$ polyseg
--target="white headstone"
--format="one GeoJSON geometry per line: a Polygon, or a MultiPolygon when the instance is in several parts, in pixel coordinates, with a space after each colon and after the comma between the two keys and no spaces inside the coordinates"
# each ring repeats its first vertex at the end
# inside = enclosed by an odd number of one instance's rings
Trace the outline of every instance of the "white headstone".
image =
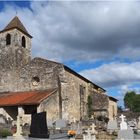
{"type": "Polygon", "coordinates": [[[67,127],[66,126],[66,121],[61,119],[57,120],[56,121],[56,129],[59,129],[67,127]]]}
{"type": "Polygon", "coordinates": [[[107,130],[112,130],[113,131],[118,129],[117,121],[115,120],[110,120],[107,125],[107,130]]]}
{"type": "Polygon", "coordinates": [[[122,115],[119,117],[121,118],[120,129],[118,132],[118,139],[115,140],[123,140],[121,139],[125,140],[129,140],[129,139],[133,140],[134,138],[134,133],[132,129],[128,129],[127,123],[126,123],[124,119],[125,117],[126,116],[122,115]]]}
{"type": "MultiPolygon", "coordinates": [[[[85,134],[83,134],[83,140],[96,140],[96,138],[95,134],[92,133],[92,131],[96,130],[94,129],[95,130],[90,130],[90,128],[88,128],[85,132],[85,134]]],[[[95,124],[93,127],[95,128],[95,124]]]]}
{"type": "Polygon", "coordinates": [[[120,129],[121,130],[127,130],[128,129],[127,124],[124,120],[125,117],[122,113],[120,117],[121,118],[120,129]]]}
{"type": "Polygon", "coordinates": [[[138,119],[137,129],[140,129],[140,116],[138,119]]]}
{"type": "Polygon", "coordinates": [[[126,140],[134,140],[134,134],[133,130],[129,129],[125,130],[119,130],[118,133],[118,140],[123,140],[121,139],[126,140]]]}
{"type": "Polygon", "coordinates": [[[92,130],[91,129],[92,134],[96,135],[95,134],[97,133],[95,129],[95,127],[96,127],[94,123],[93,122],[91,126],[92,130]]]}

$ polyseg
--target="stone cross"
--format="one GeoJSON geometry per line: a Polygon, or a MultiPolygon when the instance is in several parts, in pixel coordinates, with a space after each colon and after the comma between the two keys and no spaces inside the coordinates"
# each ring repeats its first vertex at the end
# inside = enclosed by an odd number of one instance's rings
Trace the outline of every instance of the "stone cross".
{"type": "Polygon", "coordinates": [[[121,130],[127,130],[128,129],[127,124],[124,120],[125,116],[123,114],[118,118],[121,118],[120,129],[121,130]]]}
{"type": "Polygon", "coordinates": [[[17,124],[17,130],[15,134],[12,136],[21,137],[23,132],[22,131],[21,120],[22,116],[24,113],[23,109],[21,108],[23,107],[18,107],[18,112],[16,126],[17,124]]]}
{"type": "Polygon", "coordinates": [[[19,136],[17,137],[22,136],[22,128],[20,123],[21,121],[20,116],[17,116],[17,130],[15,134],[12,136],[17,136],[15,137],[19,136]]]}
{"type": "Polygon", "coordinates": [[[96,134],[97,133],[95,129],[95,127],[96,127],[94,123],[92,123],[91,127],[93,135],[94,134],[96,134]]]}
{"type": "Polygon", "coordinates": [[[88,135],[83,135],[83,140],[91,140],[91,132],[89,128],[85,131],[87,134],[88,135]]]}
{"type": "MultiPolygon", "coordinates": [[[[87,133],[83,135],[83,140],[96,140],[95,134],[93,134],[93,130],[89,130],[91,129],[89,127],[85,132],[87,133]]],[[[95,124],[93,127],[95,128],[95,124]]],[[[92,127],[92,129],[93,129],[93,128],[92,127]]]]}
{"type": "Polygon", "coordinates": [[[121,116],[118,118],[121,118],[121,121],[124,122],[124,119],[125,117],[122,113],[121,116]]]}

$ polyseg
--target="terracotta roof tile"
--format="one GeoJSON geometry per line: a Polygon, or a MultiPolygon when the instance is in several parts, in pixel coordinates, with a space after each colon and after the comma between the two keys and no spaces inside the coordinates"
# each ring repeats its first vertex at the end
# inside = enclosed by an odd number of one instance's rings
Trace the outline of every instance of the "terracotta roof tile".
{"type": "Polygon", "coordinates": [[[48,91],[35,91],[19,92],[12,92],[4,94],[3,93],[0,97],[0,106],[11,106],[26,105],[36,105],[40,103],[45,99],[47,98],[55,92],[57,91],[55,90],[50,90],[48,91]]]}

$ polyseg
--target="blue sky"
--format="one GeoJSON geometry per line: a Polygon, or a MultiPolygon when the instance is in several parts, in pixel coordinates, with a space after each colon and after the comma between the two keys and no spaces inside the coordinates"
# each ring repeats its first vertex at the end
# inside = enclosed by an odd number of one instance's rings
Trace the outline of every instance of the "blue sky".
{"type": "Polygon", "coordinates": [[[133,90],[139,93],[140,91],[140,43],[140,2],[126,1],[120,2],[114,1],[110,1],[106,2],[102,1],[92,1],[88,2],[84,1],[71,1],[67,2],[63,1],[15,1],[0,1],[0,29],[2,30],[8,23],[17,13],[17,15],[23,23],[29,32],[33,36],[32,45],[32,57],[41,57],[49,59],[63,63],[89,79],[96,84],[106,89],[107,93],[108,94],[115,97],[119,100],[119,105],[123,105],[123,97],[126,92],[133,90]]]}

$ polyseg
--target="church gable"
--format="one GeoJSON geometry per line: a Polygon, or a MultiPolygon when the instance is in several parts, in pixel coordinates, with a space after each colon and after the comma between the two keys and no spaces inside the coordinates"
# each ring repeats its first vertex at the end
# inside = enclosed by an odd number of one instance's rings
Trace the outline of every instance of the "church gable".
{"type": "Polygon", "coordinates": [[[19,89],[17,90],[42,90],[56,88],[58,87],[58,78],[64,77],[63,76],[63,66],[60,64],[55,62],[40,58],[34,58],[31,62],[24,66],[20,71],[20,75],[19,89]]]}

